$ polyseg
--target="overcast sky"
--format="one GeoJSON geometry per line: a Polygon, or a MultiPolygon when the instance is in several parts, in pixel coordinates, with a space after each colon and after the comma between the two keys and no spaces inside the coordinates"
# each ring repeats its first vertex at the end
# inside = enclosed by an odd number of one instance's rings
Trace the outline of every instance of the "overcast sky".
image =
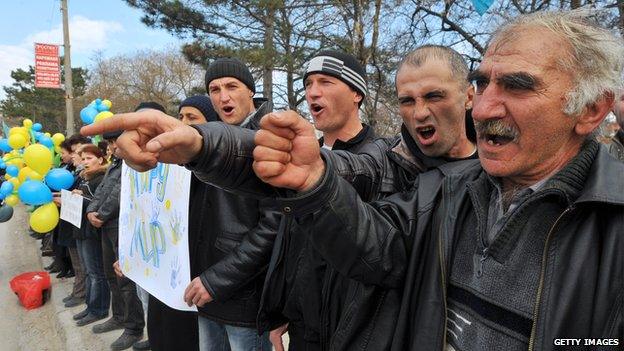
{"type": "MultiPolygon", "coordinates": [[[[122,0],[68,0],[72,67],[88,67],[96,52],[102,52],[105,58],[124,53],[131,53],[141,49],[158,49],[170,46],[179,47],[182,42],[165,31],[148,28],[140,20],[142,12],[130,7],[122,0]]],[[[26,69],[29,65],[34,65],[34,42],[57,44],[62,44],[63,39],[60,6],[60,0],[11,0],[3,2],[0,12],[0,86],[11,85],[10,71],[20,67],[26,69]]],[[[4,98],[4,91],[0,89],[0,98],[4,98]]]]}

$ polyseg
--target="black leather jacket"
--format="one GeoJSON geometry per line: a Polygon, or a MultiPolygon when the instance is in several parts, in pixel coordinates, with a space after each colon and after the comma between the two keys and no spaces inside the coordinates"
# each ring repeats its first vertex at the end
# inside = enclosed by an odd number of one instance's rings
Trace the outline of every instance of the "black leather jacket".
{"type": "MultiPolygon", "coordinates": [[[[305,218],[314,228],[314,241],[324,258],[343,274],[364,283],[390,288],[403,288],[396,327],[387,331],[393,333],[391,350],[444,350],[446,342],[446,288],[455,235],[462,230],[463,220],[476,205],[467,185],[477,183],[485,174],[477,161],[449,163],[419,176],[413,189],[372,204],[363,203],[351,186],[337,176],[330,161],[320,185],[311,191],[284,201],[283,206],[296,217],[305,218]],[[346,233],[338,239],[329,234],[337,231],[346,233]]],[[[624,165],[608,155],[603,146],[595,154],[586,174],[576,174],[565,169],[553,176],[569,182],[561,187],[546,188],[538,199],[548,198],[561,203],[561,212],[547,233],[535,305],[529,350],[549,350],[554,348],[553,340],[557,338],[602,338],[623,340],[624,287],[623,276],[624,183],[620,177],[624,172],[624,165]],[[562,190],[565,186],[578,188],[578,197],[572,199],[562,190]]],[[[345,311],[343,321],[359,311],[345,311]]],[[[539,206],[541,200],[532,202],[531,206],[539,206]]],[[[531,229],[516,227],[517,232],[531,229]]]]}
{"type": "MultiPolygon", "coordinates": [[[[201,183],[193,176],[190,207],[189,240],[190,244],[191,274],[193,278],[199,276],[203,284],[214,300],[198,310],[200,315],[218,322],[236,326],[255,327],[261,291],[275,235],[272,224],[276,222],[275,214],[259,211],[260,201],[236,195],[210,185],[201,183]]],[[[265,100],[255,99],[256,111],[242,128],[257,129],[260,118],[271,111],[271,104],[265,100]]],[[[223,124],[220,122],[212,122],[208,124],[223,124]]]]}
{"type": "MultiPolygon", "coordinates": [[[[258,319],[258,327],[262,330],[271,329],[290,320],[291,342],[304,339],[309,347],[337,350],[365,347],[372,349],[385,349],[389,347],[400,300],[400,290],[363,284],[338,273],[335,269],[324,270],[326,264],[315,247],[316,241],[306,239],[308,229],[302,231],[291,215],[285,221],[281,221],[269,268],[258,319]],[[347,321],[342,315],[345,309],[357,311],[357,315],[350,314],[347,321]],[[319,267],[324,268],[322,273],[317,275],[319,267]],[[300,230],[292,230],[293,225],[300,230]]],[[[428,169],[424,162],[413,155],[400,137],[388,139],[378,139],[371,143],[364,144],[357,149],[358,155],[348,152],[322,150],[323,156],[337,166],[336,173],[353,184],[367,202],[411,188],[418,173],[428,169]]],[[[203,180],[251,196],[267,195],[278,196],[286,193],[271,188],[254,177],[251,167],[254,134],[228,126],[217,126],[220,128],[197,128],[204,137],[204,147],[200,155],[190,167],[203,180]],[[229,167],[219,167],[225,163],[229,167]]]]}
{"type": "MultiPolygon", "coordinates": [[[[363,202],[390,180],[382,170],[378,159],[371,157],[364,163],[362,156],[347,162],[353,180],[360,176],[372,192],[360,191],[361,199],[352,186],[339,177],[343,165],[324,153],[328,170],[319,186],[312,191],[281,201],[281,210],[286,215],[312,220],[315,247],[331,265],[343,275],[365,284],[399,292],[400,310],[377,309],[379,325],[363,330],[352,330],[352,322],[357,320],[359,310],[350,306],[341,317],[342,328],[333,335],[332,349],[444,350],[445,344],[445,285],[454,230],[460,227],[458,212],[469,200],[466,184],[482,176],[484,172],[477,161],[465,161],[446,164],[419,176],[410,191],[401,192],[371,206],[363,202]],[[380,331],[390,336],[392,345],[372,345],[380,331]],[[336,231],[346,234],[336,238],[336,231]]],[[[620,176],[624,173],[624,165],[611,157],[604,148],[599,148],[576,199],[561,198],[564,208],[549,232],[545,247],[530,343],[530,350],[551,350],[554,338],[619,338],[620,345],[624,337],[623,324],[624,302],[623,277],[624,184],[620,176]]],[[[252,169],[253,134],[235,130],[230,127],[210,128],[199,129],[204,138],[204,147],[195,162],[188,167],[204,180],[253,196],[265,195],[286,196],[288,192],[274,189],[254,177],[252,169]]],[[[352,292],[355,300],[359,293],[357,289],[352,292]]]]}
{"type": "MultiPolygon", "coordinates": [[[[338,276],[338,272],[331,268],[315,250],[307,232],[308,228],[300,225],[290,216],[284,216],[278,228],[278,233],[265,283],[258,319],[259,331],[269,330],[280,324],[289,323],[290,346],[295,349],[302,348],[309,349],[325,338],[336,324],[347,298],[346,291],[348,280],[338,276]]],[[[336,140],[331,151],[341,150],[348,153],[359,153],[374,139],[374,132],[369,126],[365,126],[354,138],[347,141],[336,140]]],[[[322,144],[322,139],[318,142],[322,144]]]]}

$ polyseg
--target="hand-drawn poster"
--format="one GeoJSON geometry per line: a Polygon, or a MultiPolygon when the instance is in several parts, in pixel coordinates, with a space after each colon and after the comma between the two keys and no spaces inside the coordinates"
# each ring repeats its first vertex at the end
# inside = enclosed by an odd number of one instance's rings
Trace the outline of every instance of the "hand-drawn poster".
{"type": "Polygon", "coordinates": [[[190,281],[190,270],[188,240],[188,210],[191,172],[177,165],[159,164],[150,171],[140,173],[130,168],[124,163],[122,167],[122,174],[119,225],[119,263],[125,275],[151,294],[170,307],[178,310],[197,311],[195,306],[190,307],[183,301],[184,292],[190,281]]]}

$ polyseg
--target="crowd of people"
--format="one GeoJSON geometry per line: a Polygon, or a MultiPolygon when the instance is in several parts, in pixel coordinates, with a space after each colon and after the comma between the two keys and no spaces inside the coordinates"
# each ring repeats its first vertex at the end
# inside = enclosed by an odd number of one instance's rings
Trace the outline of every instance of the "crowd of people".
{"type": "Polygon", "coordinates": [[[624,238],[624,130],[624,47],[622,39],[588,21],[583,11],[525,14],[501,26],[493,35],[479,67],[470,72],[463,57],[448,46],[424,45],[407,54],[398,66],[395,81],[402,126],[398,136],[378,139],[371,127],[361,122],[359,111],[368,94],[366,70],[355,57],[337,50],[322,50],[308,61],[303,78],[306,101],[314,126],[294,111],[272,112],[271,101],[255,98],[255,81],[247,66],[237,58],[217,59],[207,69],[205,82],[208,96],[191,96],[180,104],[178,117],[167,116],[161,105],[143,102],[136,110],[82,128],[82,135],[102,135],[107,142],[96,145],[81,135],[70,136],[62,145],[62,164],[76,175],[73,191],[85,197],[83,226],[80,230],[63,221],[51,235],[56,261],[48,268],[74,280],[73,292],[65,299],[66,307],[87,304],[74,318],[80,327],[111,317],[91,329],[96,333],[124,329],[111,349],[208,350],[284,350],[283,335],[288,332],[290,350],[551,350],[560,339],[581,338],[585,345],[620,347],[624,342],[624,238]],[[123,276],[117,256],[120,175],[121,158],[132,168],[144,172],[160,162],[182,164],[193,172],[189,204],[189,249],[191,281],[184,294],[185,303],[198,306],[198,313],[173,310],[123,276]],[[608,146],[598,144],[594,132],[612,110],[621,128],[608,146]],[[148,339],[141,341],[146,323],[148,339]]]}

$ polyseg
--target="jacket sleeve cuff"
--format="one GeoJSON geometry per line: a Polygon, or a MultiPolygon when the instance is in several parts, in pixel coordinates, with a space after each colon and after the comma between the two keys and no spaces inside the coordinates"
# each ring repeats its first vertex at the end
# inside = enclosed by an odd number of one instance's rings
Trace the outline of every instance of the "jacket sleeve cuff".
{"type": "Polygon", "coordinates": [[[186,164],[181,165],[192,171],[196,170],[199,167],[197,167],[200,160],[205,159],[205,155],[207,154],[206,147],[207,149],[207,143],[205,142],[206,134],[200,126],[201,125],[191,125],[189,126],[197,130],[202,137],[202,145],[200,150],[193,160],[186,164]]]}
{"type": "Polygon", "coordinates": [[[333,171],[332,163],[326,162],[326,166],[325,171],[322,177],[315,187],[307,191],[303,192],[297,193],[291,197],[281,198],[277,199],[281,212],[287,215],[291,215],[295,217],[302,217],[316,212],[329,203],[335,195],[337,190],[338,180],[336,175],[333,171]]]}
{"type": "Polygon", "coordinates": [[[212,300],[217,301],[219,300],[215,292],[211,286],[206,276],[207,271],[205,271],[199,276],[202,283],[205,288],[208,292],[212,298],[212,300]]]}

